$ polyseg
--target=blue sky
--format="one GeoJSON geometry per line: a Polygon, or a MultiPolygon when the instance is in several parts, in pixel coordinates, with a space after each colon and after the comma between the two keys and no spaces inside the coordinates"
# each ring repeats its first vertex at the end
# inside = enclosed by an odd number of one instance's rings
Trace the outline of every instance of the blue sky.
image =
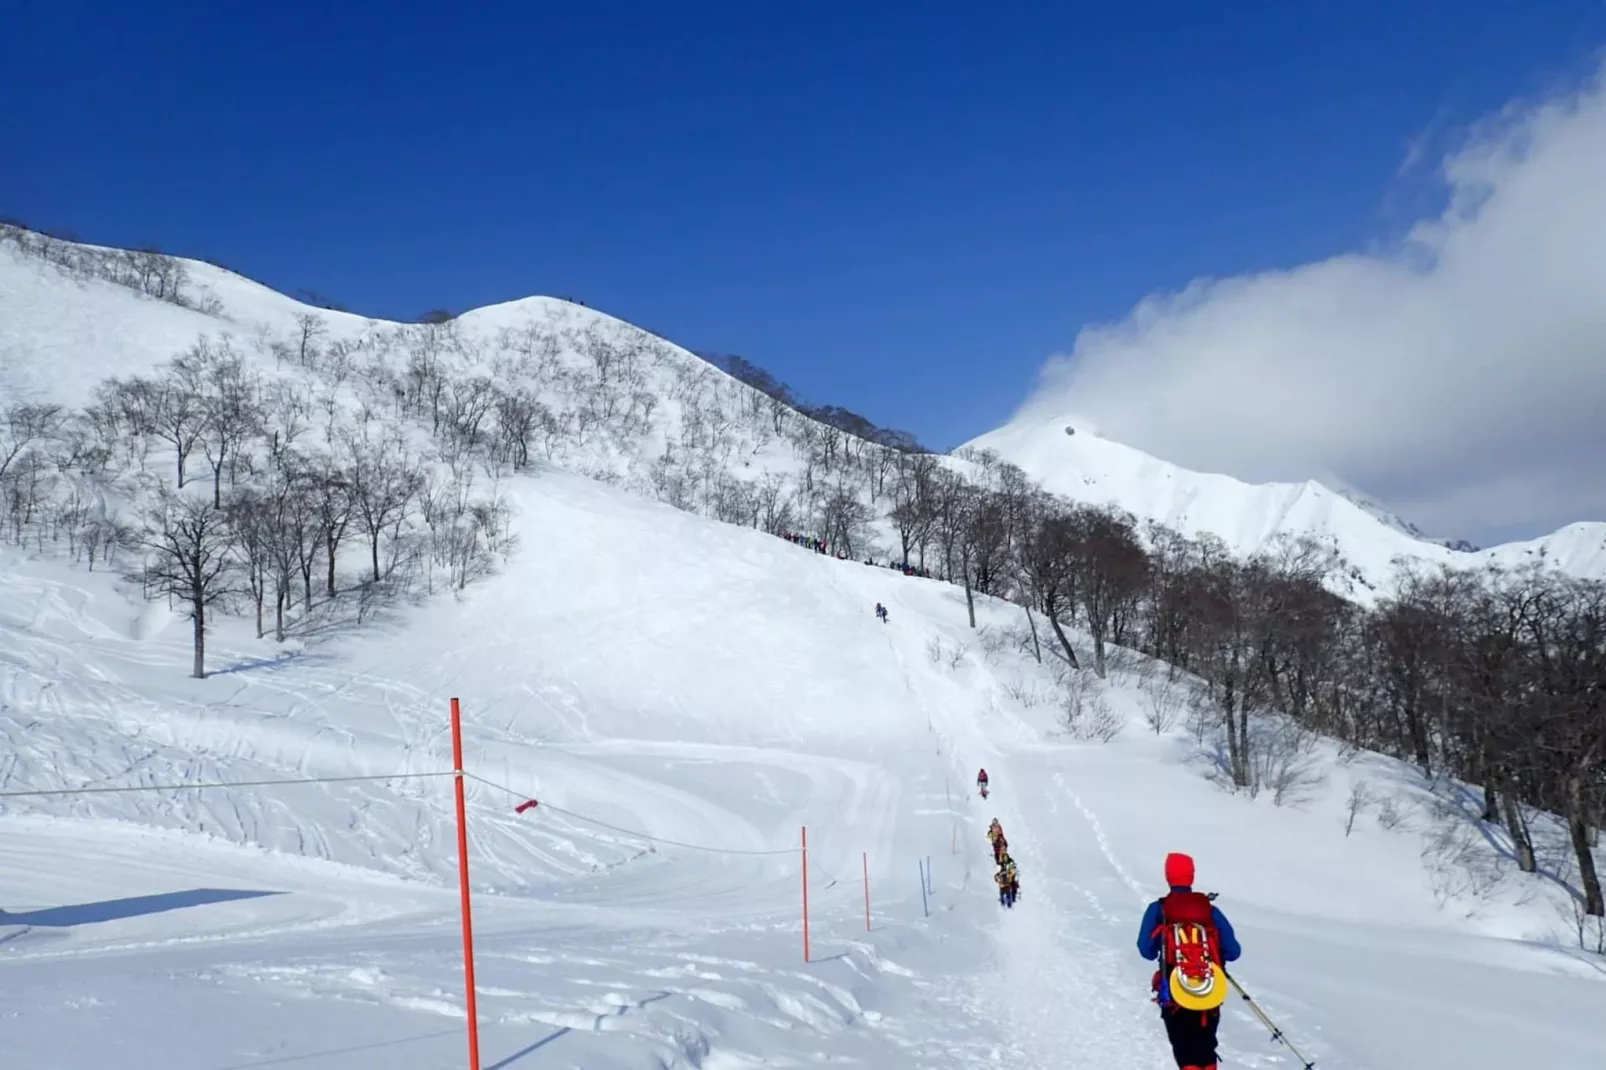
{"type": "Polygon", "coordinates": [[[842,404],[946,449],[1007,419],[1049,354],[1068,350],[1082,325],[1119,318],[1144,296],[1199,277],[1285,267],[1389,240],[1440,202],[1433,165],[1464,124],[1521,95],[1542,95],[1588,68],[1606,37],[1606,5],[1596,0],[1315,4],[649,4],[169,3],[157,6],[10,0],[0,72],[0,213],[109,244],[150,244],[219,261],[284,291],[317,290],[362,313],[405,318],[439,306],[458,310],[534,293],[572,295],[697,348],[747,355],[815,401],[842,404]]]}

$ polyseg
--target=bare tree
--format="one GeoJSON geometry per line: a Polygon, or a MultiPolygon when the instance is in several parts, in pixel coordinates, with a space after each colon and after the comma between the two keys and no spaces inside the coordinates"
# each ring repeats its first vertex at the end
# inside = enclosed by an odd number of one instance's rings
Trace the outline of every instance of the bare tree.
{"type": "MultiPolygon", "coordinates": [[[[352,481],[347,471],[332,461],[324,461],[314,470],[307,472],[310,479],[309,486],[316,512],[318,528],[322,540],[326,570],[326,596],[332,600],[337,594],[337,564],[340,547],[345,543],[354,515],[355,504],[352,481]]],[[[303,567],[310,570],[310,561],[303,558],[303,567]]],[[[310,591],[308,597],[310,608],[310,591]]]]}
{"type": "Polygon", "coordinates": [[[516,470],[526,467],[530,462],[530,445],[543,421],[550,418],[545,406],[527,390],[518,389],[510,392],[502,391],[496,394],[494,406],[501,454],[516,470]]]}
{"type": "Polygon", "coordinates": [[[1368,808],[1378,801],[1369,783],[1363,779],[1352,780],[1350,792],[1345,803],[1345,837],[1352,835],[1355,819],[1368,808]]]}
{"type": "Polygon", "coordinates": [[[1018,548],[1018,570],[1030,598],[1041,608],[1059,642],[1067,665],[1074,669],[1080,669],[1080,663],[1064,629],[1063,618],[1073,613],[1076,602],[1076,572],[1071,552],[1075,537],[1074,525],[1069,517],[1049,503],[1040,505],[1018,548]]]}
{"type": "Polygon", "coordinates": [[[344,440],[345,464],[353,513],[369,541],[373,583],[378,583],[383,578],[380,555],[381,541],[386,532],[403,520],[423,484],[422,472],[410,462],[404,443],[395,440],[376,443],[358,435],[348,434],[344,440]]]}
{"type": "Polygon", "coordinates": [[[872,516],[868,508],[860,499],[850,484],[838,484],[822,501],[820,516],[820,530],[822,538],[848,556],[855,557],[862,550],[872,516]]]}
{"type": "Polygon", "coordinates": [[[476,376],[471,378],[454,380],[449,383],[445,407],[445,424],[449,438],[462,449],[474,449],[481,445],[483,425],[497,406],[498,392],[490,379],[484,376],[476,376]]]}
{"type": "Polygon", "coordinates": [[[299,363],[303,367],[309,367],[316,361],[318,354],[318,345],[328,333],[327,324],[321,316],[313,313],[304,313],[296,317],[297,331],[296,344],[299,363]]]}
{"type": "Polygon", "coordinates": [[[772,535],[780,535],[793,527],[793,510],[787,495],[788,481],[784,475],[771,472],[761,477],[754,488],[755,526],[772,535]]]}
{"type": "Polygon", "coordinates": [[[1068,547],[1077,575],[1077,591],[1086,624],[1094,645],[1095,673],[1101,680],[1107,676],[1106,645],[1112,629],[1137,600],[1148,583],[1149,559],[1136,538],[1132,517],[1105,509],[1078,508],[1069,516],[1073,534],[1068,547]]]}
{"type": "Polygon", "coordinates": [[[282,468],[288,466],[290,454],[296,449],[296,443],[308,429],[311,410],[311,398],[305,389],[293,383],[277,381],[268,385],[262,394],[262,417],[271,467],[282,468]]]}
{"type": "Polygon", "coordinates": [[[267,593],[275,575],[274,542],[277,534],[274,528],[273,503],[254,491],[244,491],[231,496],[228,508],[228,519],[236,555],[237,572],[254,607],[256,635],[260,640],[265,634],[264,608],[267,593]]]}
{"type": "Polygon", "coordinates": [[[169,490],[162,492],[157,503],[146,512],[138,540],[146,555],[144,579],[148,589],[181,599],[188,607],[193,626],[193,678],[205,678],[206,615],[209,608],[229,592],[235,535],[225,512],[212,507],[210,502],[169,490]]]}
{"type": "Polygon", "coordinates": [[[294,492],[287,504],[285,534],[282,545],[294,556],[291,565],[302,581],[304,617],[311,612],[314,605],[313,577],[325,539],[325,533],[321,494],[314,474],[309,470],[304,469],[297,474],[294,484],[294,492]]]}
{"type": "MultiPolygon", "coordinates": [[[[171,365],[167,373],[153,383],[136,385],[131,392],[135,397],[149,398],[148,418],[150,434],[174,449],[177,488],[182,489],[186,483],[188,459],[197,447],[207,427],[207,416],[196,375],[197,362],[180,359],[171,365]]],[[[203,340],[191,352],[191,357],[207,350],[203,340]]]]}
{"type": "Polygon", "coordinates": [[[66,417],[60,406],[12,403],[0,413],[0,481],[4,478],[11,465],[27,451],[52,439],[60,430],[66,417]]]}
{"type": "Polygon", "coordinates": [[[1528,581],[1540,587],[1527,617],[1528,667],[1534,684],[1526,689],[1528,738],[1543,801],[1551,800],[1565,822],[1578,869],[1585,914],[1606,917],[1606,905],[1594,859],[1589,823],[1602,788],[1602,769],[1606,764],[1606,585],[1532,573],[1528,581]]]}
{"type": "Polygon", "coordinates": [[[225,344],[222,349],[208,352],[203,350],[197,358],[194,376],[203,417],[200,447],[212,470],[214,508],[223,506],[222,484],[225,468],[231,472],[231,485],[236,481],[244,447],[261,432],[262,415],[258,382],[239,355],[225,344]]]}

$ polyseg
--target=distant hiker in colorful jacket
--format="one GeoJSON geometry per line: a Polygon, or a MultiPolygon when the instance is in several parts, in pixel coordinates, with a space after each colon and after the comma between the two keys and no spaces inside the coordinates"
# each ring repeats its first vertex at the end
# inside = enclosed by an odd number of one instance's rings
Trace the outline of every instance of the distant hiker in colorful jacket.
{"type": "Polygon", "coordinates": [[[1152,983],[1177,1065],[1182,1070],[1216,1070],[1220,1008],[1227,995],[1228,982],[1221,966],[1238,959],[1242,950],[1229,921],[1205,893],[1194,892],[1195,862],[1189,855],[1174,853],[1167,855],[1164,869],[1170,893],[1148,905],[1136,940],[1140,955],[1159,964],[1152,983]]]}
{"type": "Polygon", "coordinates": [[[995,875],[995,883],[999,886],[1001,906],[1009,907],[1013,906],[1019,892],[1018,871],[1013,859],[1007,853],[1003,855],[999,870],[995,875]]]}
{"type": "Polygon", "coordinates": [[[1007,842],[999,822],[995,817],[987,832],[987,836],[992,846],[996,864],[1000,864],[1003,858],[1007,853],[1007,842]]]}

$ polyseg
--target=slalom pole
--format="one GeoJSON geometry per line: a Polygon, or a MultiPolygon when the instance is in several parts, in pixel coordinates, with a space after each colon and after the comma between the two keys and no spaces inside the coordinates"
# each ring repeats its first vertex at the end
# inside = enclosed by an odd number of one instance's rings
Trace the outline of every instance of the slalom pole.
{"type": "Polygon", "coordinates": [[[922,895],[923,913],[925,917],[929,918],[929,904],[927,896],[926,873],[923,864],[920,875],[920,887],[922,895]]]}
{"type": "Polygon", "coordinates": [[[460,893],[466,988],[466,1010],[469,1052],[469,1070],[480,1070],[480,1062],[470,887],[460,702],[454,696],[450,701],[460,893]]]}
{"type": "Polygon", "coordinates": [[[802,884],[802,895],[803,947],[805,964],[810,962],[810,938],[808,904],[808,863],[806,825],[801,830],[802,884]]]}
{"type": "Polygon", "coordinates": [[[1267,1027],[1271,1034],[1271,1039],[1286,1046],[1302,1064],[1304,1070],[1314,1070],[1315,1063],[1300,1052],[1253,999],[1248,994],[1231,974],[1223,968],[1223,973],[1231,985],[1250,1007],[1252,1011],[1262,1024],[1267,1027]]]}
{"type": "Polygon", "coordinates": [[[865,915],[866,931],[871,932],[871,918],[870,895],[868,873],[867,852],[862,853],[864,889],[865,915]]]}
{"type": "Polygon", "coordinates": [[[934,883],[932,862],[929,854],[926,858],[925,874],[926,890],[934,894],[934,883]]]}

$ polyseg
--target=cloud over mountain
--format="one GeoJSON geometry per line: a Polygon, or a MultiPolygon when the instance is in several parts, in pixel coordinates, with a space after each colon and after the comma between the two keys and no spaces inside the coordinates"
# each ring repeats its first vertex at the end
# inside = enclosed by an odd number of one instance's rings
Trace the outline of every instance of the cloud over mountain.
{"type": "Polygon", "coordinates": [[[1542,102],[1511,107],[1476,127],[1439,167],[1450,192],[1446,209],[1386,249],[1341,255],[1288,270],[1195,282],[1180,293],[1148,296],[1121,322],[1084,328],[1069,353],[1051,359],[1018,420],[1073,416],[1093,422],[1108,436],[1194,468],[1223,471],[1250,480],[1320,479],[1361,488],[1433,532],[1484,539],[1533,534],[1576,519],[1606,519],[1606,256],[1606,72],[1604,67],[1585,86],[1542,102]]]}

